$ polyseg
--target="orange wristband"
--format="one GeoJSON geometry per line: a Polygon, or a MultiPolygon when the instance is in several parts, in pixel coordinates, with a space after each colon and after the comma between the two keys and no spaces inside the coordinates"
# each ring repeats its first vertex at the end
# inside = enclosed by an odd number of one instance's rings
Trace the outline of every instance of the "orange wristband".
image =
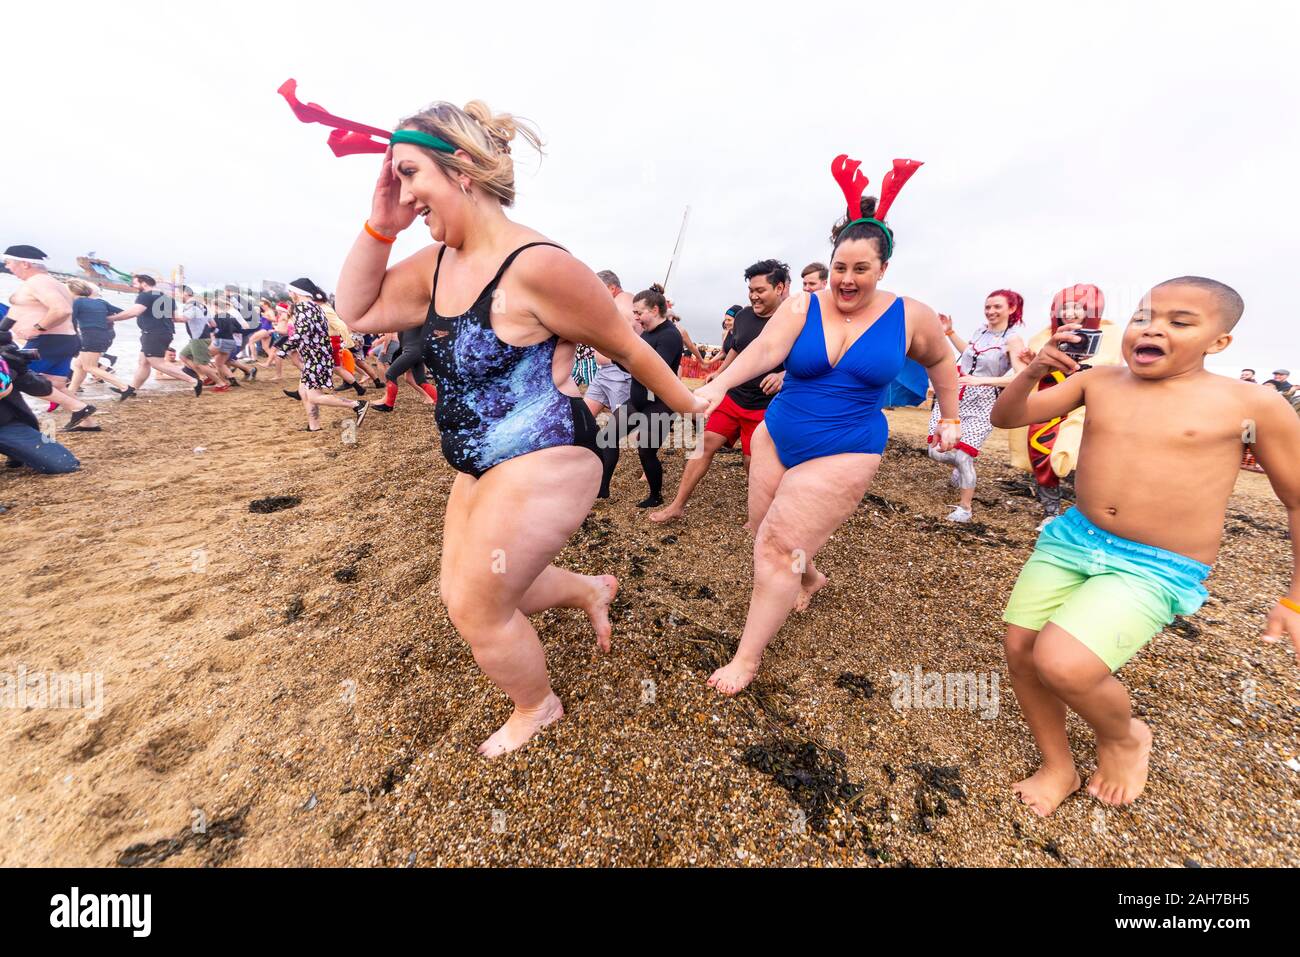
{"type": "Polygon", "coordinates": [[[392,245],[395,241],[396,237],[388,237],[374,229],[367,220],[364,224],[364,228],[367,234],[376,240],[382,243],[392,245]]]}
{"type": "Polygon", "coordinates": [[[961,421],[959,418],[949,419],[942,418],[939,420],[939,424],[951,424],[960,425],[961,421]]]}
{"type": "Polygon", "coordinates": [[[945,336],[949,336],[950,337],[956,334],[955,331],[950,329],[945,332],[945,336]]]}
{"type": "Polygon", "coordinates": [[[1298,604],[1287,597],[1282,597],[1277,602],[1292,611],[1300,613],[1300,604],[1298,604]]]}

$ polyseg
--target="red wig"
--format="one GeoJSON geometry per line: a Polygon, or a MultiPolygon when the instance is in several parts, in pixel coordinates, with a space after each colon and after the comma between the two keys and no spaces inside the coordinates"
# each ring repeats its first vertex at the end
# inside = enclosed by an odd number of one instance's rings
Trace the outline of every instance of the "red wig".
{"type": "Polygon", "coordinates": [[[1008,327],[1021,323],[1023,319],[1024,300],[1020,294],[1012,290],[1006,289],[998,289],[989,293],[986,299],[995,296],[1000,296],[1006,299],[1010,310],[1010,316],[1008,322],[1008,327]]]}

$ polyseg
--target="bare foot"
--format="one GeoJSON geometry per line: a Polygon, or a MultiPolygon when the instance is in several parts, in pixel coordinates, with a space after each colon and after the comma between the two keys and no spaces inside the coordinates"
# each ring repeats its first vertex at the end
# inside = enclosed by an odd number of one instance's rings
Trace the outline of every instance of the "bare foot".
{"type": "Polygon", "coordinates": [[[813,596],[828,583],[828,577],[818,570],[814,569],[813,573],[815,577],[812,584],[802,584],[800,593],[796,600],[794,610],[801,613],[807,609],[813,596]]]}
{"type": "Polygon", "coordinates": [[[611,641],[612,627],[608,617],[609,606],[617,593],[619,586],[619,580],[611,574],[601,576],[588,576],[593,586],[593,594],[590,603],[584,609],[595,631],[598,648],[604,653],[609,653],[611,649],[611,641]]]}
{"type": "Polygon", "coordinates": [[[1022,801],[1041,817],[1047,817],[1062,803],[1064,799],[1081,787],[1081,780],[1073,765],[1066,767],[1052,767],[1044,765],[1035,774],[1013,785],[1012,790],[1022,801]]]}
{"type": "Polygon", "coordinates": [[[1152,739],[1149,727],[1139,719],[1131,719],[1129,738],[1121,741],[1106,743],[1098,742],[1097,749],[1098,767],[1088,783],[1088,792],[1105,803],[1117,806],[1132,803],[1143,791],[1147,780],[1152,739]]]}
{"type": "Polygon", "coordinates": [[[759,661],[752,664],[742,661],[734,657],[728,664],[716,670],[708,680],[706,684],[725,695],[732,696],[744,689],[753,679],[758,669],[759,661]]]}
{"type": "Polygon", "coordinates": [[[479,746],[478,753],[486,757],[493,757],[516,750],[524,745],[541,729],[565,716],[563,708],[559,698],[552,693],[537,709],[526,711],[516,707],[508,720],[494,733],[479,746]]]}
{"type": "Polygon", "coordinates": [[[683,517],[683,509],[673,504],[662,510],[655,512],[649,513],[649,519],[654,522],[659,523],[664,523],[676,520],[683,517]]]}

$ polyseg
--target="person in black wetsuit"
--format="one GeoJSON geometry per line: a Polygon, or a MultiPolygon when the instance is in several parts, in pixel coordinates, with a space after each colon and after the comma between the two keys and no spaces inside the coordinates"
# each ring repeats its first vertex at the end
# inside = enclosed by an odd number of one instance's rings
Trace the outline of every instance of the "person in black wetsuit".
{"type": "Polygon", "coordinates": [[[365,333],[423,328],[427,358],[438,388],[436,415],[444,457],[458,474],[448,496],[443,524],[440,592],[453,624],[469,644],[482,671],[514,701],[510,718],[478,747],[481,754],[496,755],[522,747],[539,729],[563,717],[563,706],[551,688],[541,644],[527,616],[556,607],[581,608],[592,622],[601,651],[610,649],[609,605],[619,585],[615,577],[580,575],[550,564],[591,510],[602,475],[594,421],[571,380],[575,342],[587,343],[620,364],[679,413],[703,408],[665,363],[636,336],[595,274],[565,250],[504,214],[516,197],[509,142],[519,133],[535,147],[540,142],[531,130],[473,100],[463,109],[442,101],[401,122],[391,139],[373,195],[371,214],[346,259],[337,287],[337,312],[353,331],[365,333]],[[420,217],[434,242],[391,268],[387,261],[396,235],[420,217]]]}
{"type": "MultiPolygon", "coordinates": [[[[673,412],[666,404],[653,395],[641,381],[633,378],[628,402],[615,411],[608,426],[601,433],[601,454],[604,466],[599,498],[608,498],[609,485],[619,460],[619,437],[632,436],[649,488],[649,496],[637,504],[640,509],[662,506],[663,468],[658,456],[660,448],[671,435],[673,412]]],[[[634,297],[633,312],[643,331],[641,337],[676,374],[682,360],[683,338],[678,326],[667,317],[668,306],[661,287],[657,284],[634,297]]]]}
{"type": "Polygon", "coordinates": [[[425,347],[422,328],[417,327],[400,331],[400,350],[395,358],[389,365],[386,373],[385,397],[383,403],[372,406],[374,410],[384,412],[392,411],[399,391],[399,384],[403,375],[409,373],[408,382],[412,382],[426,394],[428,403],[437,403],[437,389],[427,381],[425,370],[425,347]]]}

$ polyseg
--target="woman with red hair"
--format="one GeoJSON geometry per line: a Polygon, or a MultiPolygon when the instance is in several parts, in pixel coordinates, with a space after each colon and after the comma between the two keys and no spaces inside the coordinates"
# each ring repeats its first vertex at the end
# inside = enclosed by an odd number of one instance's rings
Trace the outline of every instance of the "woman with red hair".
{"type": "Polygon", "coordinates": [[[932,411],[927,442],[931,458],[952,467],[951,483],[960,490],[960,502],[947,518],[951,522],[969,522],[972,517],[973,496],[977,482],[975,459],[992,428],[990,414],[1002,386],[1008,385],[1024,366],[1019,356],[1025,347],[1022,339],[1023,297],[1010,289],[999,289],[989,294],[984,305],[985,324],[966,342],[954,331],[950,316],[940,314],[939,318],[951,345],[958,354],[959,416],[961,423],[961,439],[951,451],[943,452],[936,446],[940,414],[937,401],[932,411]]]}

